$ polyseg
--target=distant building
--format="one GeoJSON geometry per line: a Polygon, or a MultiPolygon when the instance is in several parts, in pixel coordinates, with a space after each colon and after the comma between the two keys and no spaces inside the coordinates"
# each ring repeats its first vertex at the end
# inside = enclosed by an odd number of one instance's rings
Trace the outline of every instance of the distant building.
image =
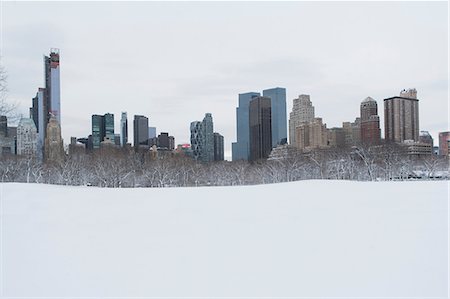
{"type": "Polygon", "coordinates": [[[249,160],[250,155],[249,114],[249,104],[251,100],[255,97],[260,96],[260,93],[254,92],[245,93],[239,94],[238,105],[236,109],[237,136],[237,141],[234,143],[232,143],[232,161],[241,160],[249,160]]]}
{"type": "Polygon", "coordinates": [[[250,160],[253,161],[260,159],[264,159],[268,158],[272,149],[272,134],[271,111],[271,98],[262,96],[254,97],[250,102],[249,108],[250,154],[250,160]]]}
{"type": "Polygon", "coordinates": [[[156,137],[156,127],[149,127],[148,130],[148,135],[149,139],[156,137]]]}
{"type": "Polygon", "coordinates": [[[344,134],[345,141],[345,145],[348,147],[354,146],[360,143],[361,143],[361,123],[360,118],[356,118],[354,122],[343,122],[342,127],[344,134]]]}
{"type": "Polygon", "coordinates": [[[133,125],[134,145],[135,149],[144,148],[148,149],[149,148],[148,139],[149,134],[148,131],[148,118],[144,116],[140,115],[135,115],[134,118],[133,125]]]}
{"type": "Polygon", "coordinates": [[[214,144],[213,125],[213,121],[211,113],[206,113],[204,118],[202,122],[197,121],[191,122],[190,129],[191,149],[195,160],[199,160],[203,162],[209,162],[214,161],[214,144]]]}
{"type": "Polygon", "coordinates": [[[15,155],[16,153],[16,135],[17,129],[12,127],[8,127],[7,122],[7,117],[5,116],[0,116],[0,157],[6,155],[15,155]]]}
{"type": "Polygon", "coordinates": [[[433,149],[434,146],[434,141],[431,135],[428,131],[420,131],[419,136],[419,142],[422,143],[430,144],[433,149]]]}
{"type": "Polygon", "coordinates": [[[314,118],[312,122],[308,123],[304,123],[296,128],[296,146],[299,150],[306,151],[319,148],[324,148],[328,146],[328,134],[326,126],[322,121],[322,118],[314,118]]]}
{"type": "Polygon", "coordinates": [[[297,127],[304,123],[308,123],[312,122],[315,116],[314,111],[314,107],[310,100],[310,96],[302,94],[297,98],[293,100],[293,106],[291,114],[290,112],[289,125],[289,144],[294,145],[296,144],[296,136],[295,131],[297,127]]]}
{"type": "Polygon", "coordinates": [[[64,159],[64,154],[63,141],[61,135],[61,128],[58,121],[56,117],[52,115],[47,126],[45,144],[45,159],[48,163],[50,161],[54,162],[61,161],[64,159]]]}
{"type": "Polygon", "coordinates": [[[174,138],[173,136],[169,136],[169,133],[166,133],[162,132],[158,135],[156,144],[158,149],[163,149],[172,151],[173,149],[174,151],[174,142],[175,144],[174,138]]]}
{"type": "Polygon", "coordinates": [[[120,128],[120,144],[122,147],[126,145],[128,142],[128,125],[127,112],[123,112],[121,113],[120,128]]]}
{"type": "Polygon", "coordinates": [[[439,155],[442,156],[449,156],[450,152],[449,150],[450,146],[450,132],[440,132],[439,135],[439,155]]]}
{"type": "Polygon", "coordinates": [[[70,138],[69,151],[69,155],[72,156],[84,154],[86,150],[85,144],[81,143],[78,143],[78,141],[76,137],[72,137],[70,138]]]}
{"type": "Polygon", "coordinates": [[[381,137],[380,122],[377,109],[377,103],[372,97],[367,97],[360,105],[360,119],[361,139],[361,143],[366,144],[379,144],[381,141],[381,137]]]}
{"type": "Polygon", "coordinates": [[[391,98],[384,99],[385,131],[385,137],[386,141],[396,142],[400,143],[406,140],[419,141],[419,115],[418,106],[417,91],[414,89],[410,89],[401,91],[400,96],[391,97],[391,98]]]}
{"type": "Polygon", "coordinates": [[[220,134],[216,132],[214,132],[214,161],[223,161],[224,159],[224,137],[220,134]]]}
{"type": "Polygon", "coordinates": [[[277,87],[275,88],[263,90],[263,96],[271,99],[271,113],[272,135],[272,146],[273,148],[279,145],[287,143],[287,126],[286,103],[286,88],[277,87]]]}
{"type": "Polygon", "coordinates": [[[183,155],[188,157],[192,157],[192,152],[191,145],[189,144],[179,144],[175,150],[175,154],[179,155],[183,155]]]}
{"type": "Polygon", "coordinates": [[[20,155],[31,156],[36,157],[37,153],[37,132],[36,127],[34,121],[30,118],[22,118],[19,123],[17,130],[17,154],[20,155]]]}
{"type": "Polygon", "coordinates": [[[114,114],[107,113],[103,115],[92,115],[92,131],[93,145],[93,149],[99,149],[101,142],[105,140],[105,138],[114,141],[115,136],[114,131],[114,114]]]}
{"type": "Polygon", "coordinates": [[[431,155],[433,152],[433,148],[431,144],[427,143],[417,142],[410,140],[406,140],[400,145],[405,148],[406,148],[406,152],[408,155],[417,156],[424,156],[431,155]]]}
{"type": "Polygon", "coordinates": [[[327,145],[331,147],[344,147],[346,146],[346,142],[345,133],[343,128],[335,127],[336,128],[331,128],[327,130],[327,145]]]}

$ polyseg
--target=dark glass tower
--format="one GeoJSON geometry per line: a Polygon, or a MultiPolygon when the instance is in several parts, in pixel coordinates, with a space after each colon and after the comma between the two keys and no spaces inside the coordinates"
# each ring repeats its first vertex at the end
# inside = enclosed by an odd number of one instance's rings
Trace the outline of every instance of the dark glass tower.
{"type": "Polygon", "coordinates": [[[249,106],[249,122],[250,144],[250,160],[253,161],[268,158],[272,149],[272,132],[271,109],[271,99],[267,97],[263,97],[259,96],[252,99],[249,106]]]}

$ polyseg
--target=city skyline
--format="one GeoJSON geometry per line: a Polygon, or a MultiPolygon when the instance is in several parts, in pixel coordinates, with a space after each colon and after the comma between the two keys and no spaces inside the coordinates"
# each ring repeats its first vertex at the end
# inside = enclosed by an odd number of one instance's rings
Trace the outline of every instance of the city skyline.
{"type": "MultiPolygon", "coordinates": [[[[20,112],[25,116],[38,87],[43,87],[41,57],[52,47],[61,48],[61,124],[64,141],[68,143],[71,136],[84,137],[90,133],[90,115],[111,113],[116,115],[115,131],[119,132],[120,120],[116,117],[125,110],[130,118],[134,115],[144,115],[149,118],[149,125],[157,127],[158,132],[170,132],[175,138],[177,144],[189,142],[189,125],[191,121],[208,112],[213,114],[215,126],[225,139],[225,157],[231,159],[231,143],[236,141],[236,119],[235,110],[238,105],[238,94],[276,87],[286,87],[287,114],[292,110],[292,100],[302,94],[310,94],[316,110],[328,128],[340,126],[343,121],[351,121],[359,115],[359,103],[367,97],[374,98],[381,108],[383,99],[395,96],[404,88],[417,88],[420,104],[420,130],[428,130],[437,141],[438,131],[448,131],[447,104],[447,24],[446,3],[258,3],[111,3],[18,3],[4,2],[2,17],[3,32],[2,59],[8,73],[9,100],[18,102],[20,112]],[[269,26],[252,24],[247,16],[258,17],[284,18],[282,22],[269,26]],[[69,17],[67,13],[80,10],[89,6],[82,24],[73,30],[69,26],[77,17],[69,17]],[[107,10],[102,18],[96,18],[96,10],[107,10]],[[121,13],[119,28],[112,20],[121,13]],[[257,43],[245,44],[246,34],[257,43]],[[149,43],[141,36],[149,36],[156,42],[149,43]],[[113,41],[121,40],[116,49],[111,47],[113,41]],[[86,44],[76,44],[82,37],[88,40],[86,44]],[[379,20],[380,13],[391,22],[379,20]],[[37,34],[52,29],[52,34],[37,34]],[[262,48],[257,45],[258,40],[265,44],[262,48]],[[137,26],[136,33],[130,34],[132,28],[137,26]],[[180,42],[185,47],[172,47],[180,42]],[[285,17],[295,15],[295,21],[285,17]],[[102,39],[91,38],[101,34],[102,39]],[[236,28],[243,30],[234,35],[236,28]],[[270,40],[269,46],[262,38],[270,40]]],[[[384,116],[379,111],[381,132],[384,139],[384,116]]]]}

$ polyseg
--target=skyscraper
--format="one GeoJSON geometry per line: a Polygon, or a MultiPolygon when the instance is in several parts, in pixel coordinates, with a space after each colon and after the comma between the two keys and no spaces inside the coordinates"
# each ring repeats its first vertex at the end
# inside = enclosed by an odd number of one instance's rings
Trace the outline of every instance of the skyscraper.
{"type": "Polygon", "coordinates": [[[201,122],[197,121],[191,122],[190,127],[190,132],[191,146],[193,153],[194,159],[199,160],[203,162],[209,162],[214,161],[214,142],[213,121],[211,113],[206,113],[204,118],[201,122]]]}
{"type": "Polygon", "coordinates": [[[381,140],[381,134],[379,118],[377,111],[377,103],[372,97],[368,97],[360,103],[361,136],[361,142],[364,144],[379,144],[381,140]]]}
{"type": "Polygon", "coordinates": [[[140,115],[135,115],[134,118],[133,125],[134,145],[135,149],[137,149],[141,147],[148,148],[148,118],[144,116],[140,115]]]}
{"type": "Polygon", "coordinates": [[[45,127],[48,122],[51,114],[55,116],[59,124],[61,125],[60,110],[61,110],[60,99],[60,58],[59,49],[52,48],[50,52],[49,56],[44,56],[45,70],[45,92],[44,111],[46,111],[46,116],[45,127]]]}
{"type": "Polygon", "coordinates": [[[37,132],[36,127],[34,121],[30,118],[22,118],[19,123],[17,130],[17,154],[19,155],[36,156],[37,152],[37,132]]]}
{"type": "Polygon", "coordinates": [[[249,124],[249,104],[252,98],[260,96],[260,93],[252,92],[247,93],[239,94],[239,105],[236,109],[237,133],[237,141],[234,143],[232,143],[232,161],[241,160],[249,160],[250,150],[249,143],[250,145],[249,124]]]}
{"type": "Polygon", "coordinates": [[[214,134],[214,161],[223,161],[224,159],[224,137],[220,134],[216,132],[214,134]]]}
{"type": "Polygon", "coordinates": [[[45,155],[45,161],[51,161],[55,162],[64,160],[64,154],[63,141],[61,135],[61,130],[60,125],[57,119],[54,115],[51,115],[49,122],[46,129],[45,150],[44,149],[45,155]]]}
{"type": "Polygon", "coordinates": [[[128,142],[128,127],[127,112],[123,112],[121,113],[120,130],[120,144],[122,147],[126,145],[128,142]]]}
{"type": "Polygon", "coordinates": [[[253,98],[250,102],[249,109],[249,122],[250,144],[250,160],[253,161],[268,158],[272,149],[272,133],[271,110],[271,98],[262,96],[258,96],[253,98]]]}
{"type": "Polygon", "coordinates": [[[114,143],[115,138],[114,129],[114,114],[107,113],[103,115],[92,115],[92,133],[93,149],[99,149],[101,144],[105,139],[110,140],[114,143]]]}
{"type": "Polygon", "coordinates": [[[302,94],[297,98],[293,100],[293,106],[291,114],[290,112],[289,125],[289,142],[292,146],[296,144],[296,136],[295,129],[303,123],[309,123],[313,121],[315,113],[314,112],[314,107],[310,100],[310,96],[302,94]]]}
{"type": "Polygon", "coordinates": [[[402,90],[399,96],[384,99],[385,130],[385,137],[386,141],[397,142],[401,142],[408,140],[419,141],[419,117],[417,93],[415,89],[402,90]]]}
{"type": "Polygon", "coordinates": [[[284,88],[277,87],[275,88],[263,90],[263,96],[271,99],[271,113],[272,135],[272,147],[276,147],[278,145],[287,143],[287,132],[286,97],[286,89],[284,88]]]}

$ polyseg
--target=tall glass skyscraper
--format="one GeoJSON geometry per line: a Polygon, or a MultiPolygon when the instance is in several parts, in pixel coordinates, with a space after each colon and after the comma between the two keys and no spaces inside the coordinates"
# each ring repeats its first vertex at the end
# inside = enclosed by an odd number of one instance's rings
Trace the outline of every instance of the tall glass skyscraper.
{"type": "Polygon", "coordinates": [[[148,135],[149,137],[148,128],[148,124],[149,122],[147,117],[140,115],[135,115],[134,117],[133,128],[134,146],[136,150],[140,147],[148,147],[148,135]]]}
{"type": "Polygon", "coordinates": [[[92,115],[92,131],[93,149],[97,149],[100,148],[100,144],[105,138],[110,139],[113,143],[115,138],[114,129],[114,114],[107,113],[103,115],[92,115]]]}
{"type": "Polygon", "coordinates": [[[272,147],[276,147],[278,145],[287,143],[287,123],[286,100],[286,89],[284,88],[277,87],[275,88],[263,90],[263,96],[271,99],[271,110],[272,132],[272,147]]]}
{"type": "Polygon", "coordinates": [[[239,105],[236,109],[237,133],[237,141],[234,143],[232,143],[232,161],[241,160],[248,160],[250,152],[249,145],[249,104],[252,98],[260,96],[260,93],[254,92],[239,94],[239,105]]]}
{"type": "Polygon", "coordinates": [[[190,128],[191,136],[191,147],[193,151],[193,157],[197,160],[204,162],[209,162],[214,161],[214,142],[213,121],[211,113],[206,113],[204,118],[202,122],[197,121],[191,122],[190,128]]]}

